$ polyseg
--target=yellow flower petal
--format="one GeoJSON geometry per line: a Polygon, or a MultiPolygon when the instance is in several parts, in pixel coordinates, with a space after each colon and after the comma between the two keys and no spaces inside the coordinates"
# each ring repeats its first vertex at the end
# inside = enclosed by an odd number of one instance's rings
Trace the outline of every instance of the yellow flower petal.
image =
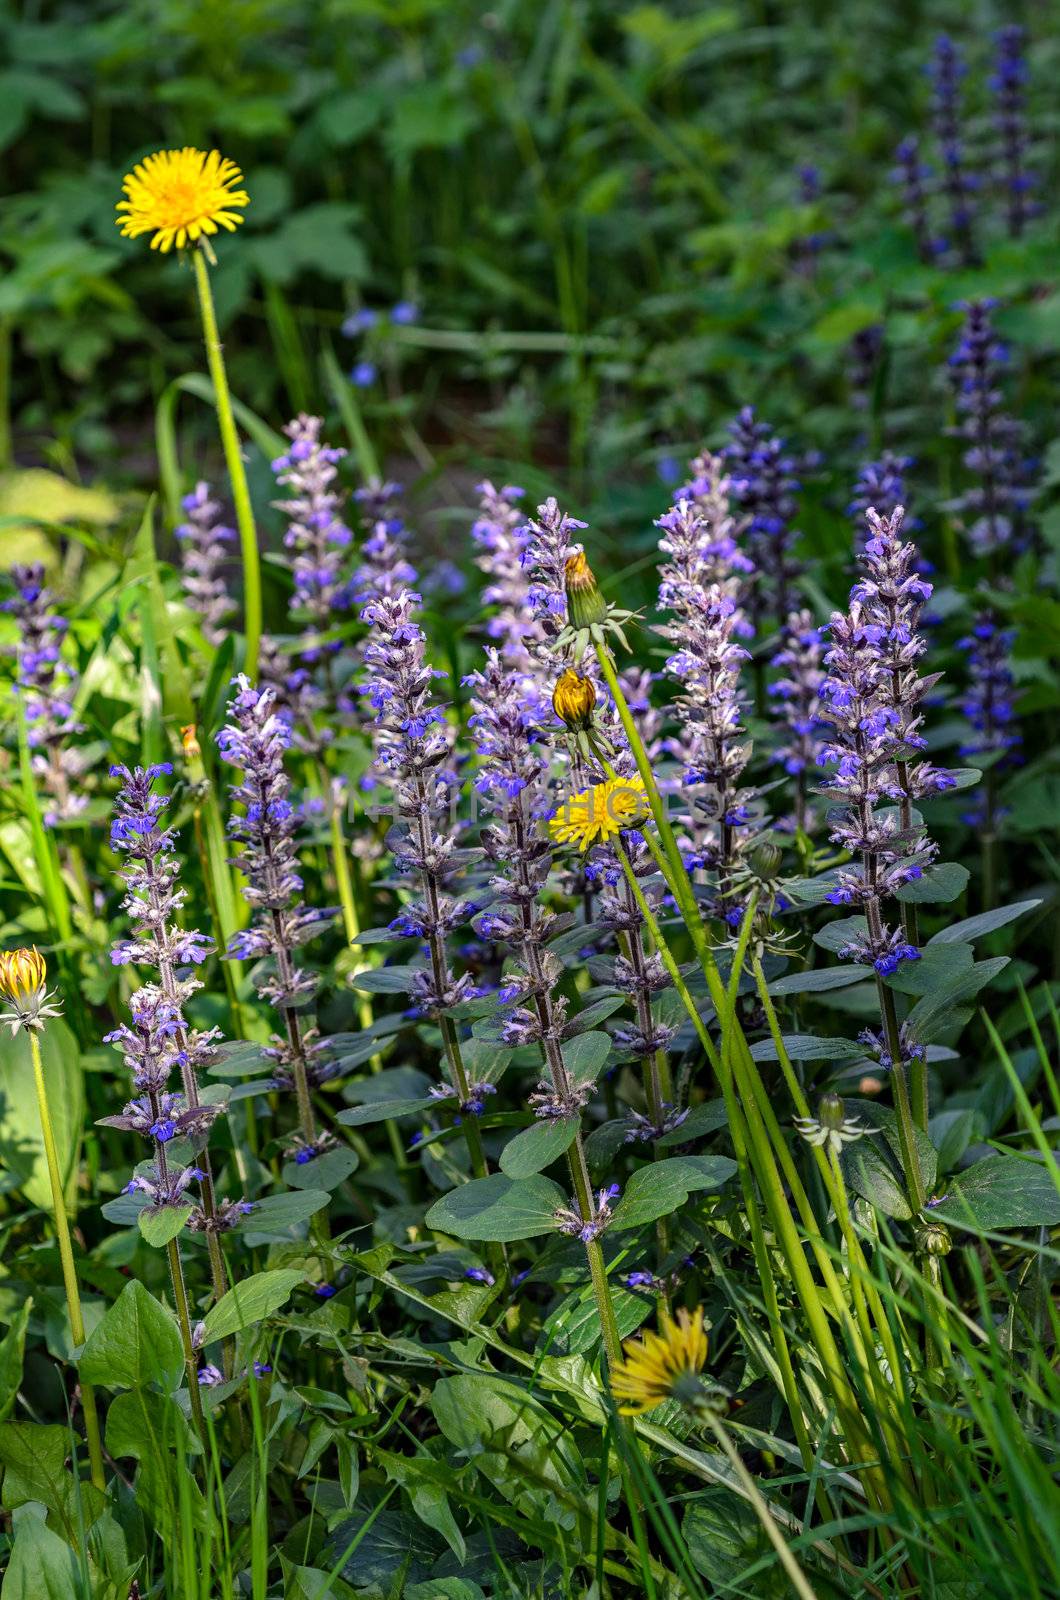
{"type": "Polygon", "coordinates": [[[179,249],[205,235],[217,233],[218,225],[232,232],[243,219],[240,209],[249,203],[249,195],[240,187],[244,178],[238,166],[215,150],[208,153],[187,146],[181,150],[159,151],[137,164],[123,182],[125,198],[117,204],[117,224],[124,236],[132,238],[152,232],[151,248],[166,254],[175,244],[179,249]]]}

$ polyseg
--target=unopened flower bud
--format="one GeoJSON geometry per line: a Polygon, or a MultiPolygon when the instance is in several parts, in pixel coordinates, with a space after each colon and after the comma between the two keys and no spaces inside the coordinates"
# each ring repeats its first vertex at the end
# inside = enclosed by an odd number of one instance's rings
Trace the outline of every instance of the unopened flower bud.
{"type": "Polygon", "coordinates": [[[845,1101],[837,1094],[830,1092],[821,1096],[818,1106],[817,1119],[822,1126],[831,1129],[838,1129],[842,1126],[845,1115],[845,1101]]]}
{"type": "Polygon", "coordinates": [[[568,669],[563,672],[554,689],[552,704],[556,714],[570,729],[583,730],[591,726],[597,698],[596,689],[591,680],[572,669],[568,669]]]}
{"type": "Polygon", "coordinates": [[[25,1005],[46,983],[46,967],[44,959],[34,946],[31,950],[23,948],[0,953],[0,995],[17,1005],[25,1005]]]}
{"type": "Polygon", "coordinates": [[[564,571],[568,618],[574,629],[583,629],[602,623],[607,615],[607,607],[585,555],[584,551],[577,551],[566,560],[564,571]]]}
{"type": "Polygon", "coordinates": [[[772,880],[776,875],[783,859],[781,850],[774,843],[764,842],[756,846],[750,857],[750,865],[755,876],[764,882],[772,880]]]}
{"type": "Polygon", "coordinates": [[[952,1250],[952,1239],[948,1228],[939,1221],[933,1220],[919,1227],[915,1234],[916,1247],[919,1252],[936,1258],[946,1256],[952,1250]]]}
{"type": "Polygon", "coordinates": [[[181,738],[184,755],[190,761],[201,757],[201,747],[197,738],[196,724],[189,724],[180,729],[181,738]]]}

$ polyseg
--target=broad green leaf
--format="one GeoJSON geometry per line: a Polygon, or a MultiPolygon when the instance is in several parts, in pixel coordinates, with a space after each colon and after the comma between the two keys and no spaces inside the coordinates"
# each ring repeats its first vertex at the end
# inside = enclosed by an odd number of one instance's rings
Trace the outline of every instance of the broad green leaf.
{"type": "Polygon", "coordinates": [[[998,1154],[981,1160],[948,1181],[946,1195],[933,1209],[934,1214],[946,1221],[973,1230],[992,1230],[1019,1227],[1051,1226],[1060,1222],[1060,1191],[1044,1163],[1010,1154],[998,1154]]]}
{"type": "MultiPolygon", "coordinates": [[[[106,1502],[103,1493],[86,1481],[76,1482],[66,1463],[71,1450],[71,1434],[66,1425],[8,1421],[0,1425],[0,1463],[3,1467],[3,1504],[8,1511],[33,1500],[47,1507],[57,1529],[71,1542],[77,1542],[82,1512],[89,1523],[101,1513],[106,1502]]],[[[87,1462],[82,1452],[80,1466],[82,1479],[87,1481],[87,1462]]]]}
{"type": "Polygon", "coordinates": [[[502,1172],[514,1179],[525,1178],[542,1171],[558,1158],[569,1148],[579,1130],[580,1122],[578,1116],[550,1121],[540,1120],[520,1132],[505,1146],[500,1155],[499,1162],[502,1172]]]}
{"type": "Polygon", "coordinates": [[[26,1333],[29,1319],[33,1306],[33,1297],[27,1297],[14,1313],[9,1326],[0,1343],[0,1421],[6,1420],[10,1415],[22,1382],[26,1333]]]}
{"type": "Polygon", "coordinates": [[[326,1190],[306,1189],[287,1191],[261,1198],[253,1203],[253,1210],[242,1219],[241,1226],[250,1244],[261,1240],[276,1241],[294,1238],[304,1223],[329,1203],[330,1196],[326,1190]]]}
{"type": "Polygon", "coordinates": [[[956,983],[962,975],[971,969],[974,958],[971,945],[961,942],[926,946],[920,959],[902,962],[894,973],[885,978],[888,987],[900,993],[914,995],[927,995],[956,983]]]}
{"type": "Polygon", "coordinates": [[[668,1158],[642,1167],[632,1175],[614,1211],[612,1226],[616,1228],[630,1228],[654,1221],[675,1211],[687,1201],[691,1192],[720,1189],[737,1170],[735,1161],[723,1156],[689,1156],[668,1158]]]}
{"type": "MultiPolygon", "coordinates": [[[[831,1039],[801,1034],[782,1035],[782,1042],[789,1058],[793,1060],[833,1060],[862,1058],[867,1054],[864,1044],[840,1038],[831,1039]]],[[[751,1056],[757,1061],[770,1061],[780,1059],[777,1049],[772,1037],[756,1042],[751,1048],[751,1056]]]]}
{"type": "Polygon", "coordinates": [[[681,1529],[692,1562],[697,1570],[708,1582],[711,1595],[737,1593],[746,1586],[741,1582],[743,1574],[752,1569],[756,1571],[753,1593],[762,1600],[785,1600],[791,1593],[790,1583],[776,1560],[767,1536],[752,1508],[727,1488],[713,1487],[696,1494],[684,1514],[681,1529]]]}
{"type": "Polygon", "coordinates": [[[429,1097],[373,1101],[339,1112],[336,1120],[343,1125],[357,1127],[407,1116],[418,1115],[437,1102],[429,1097]]]}
{"type": "Polygon", "coordinates": [[[996,908],[950,925],[937,932],[928,942],[928,947],[971,941],[1011,922],[1042,904],[1041,899],[1031,899],[996,908]]]}
{"type": "Polygon", "coordinates": [[[305,1280],[305,1273],[292,1269],[278,1269],[259,1273],[233,1286],[207,1313],[204,1319],[207,1340],[211,1341],[232,1335],[263,1320],[277,1310],[287,1301],[297,1285],[305,1280]]]}
{"type": "MultiPolygon", "coordinates": [[[[567,1026],[572,1037],[581,1035],[595,1028],[597,1024],[613,1014],[626,1003],[625,996],[613,995],[593,1002],[568,1020],[567,1026]]],[[[563,1045],[564,1053],[569,1047],[570,1039],[563,1045]]]]}
{"type": "MultiPolygon", "coordinates": [[[[24,1029],[14,1036],[6,1029],[0,1031],[0,1164],[18,1174],[23,1194],[31,1205],[51,1211],[52,1204],[29,1041],[24,1029]]],[[[85,1111],[83,1076],[77,1042],[64,1021],[56,1018],[38,1034],[51,1123],[63,1182],[69,1196],[70,1180],[79,1146],[85,1111]]]]}
{"type": "Polygon", "coordinates": [[[419,967],[394,965],[389,967],[365,968],[350,979],[351,986],[360,992],[404,994],[409,992],[414,974],[420,971],[419,967]]]}
{"type": "Polygon", "coordinates": [[[970,877],[969,869],[960,863],[946,862],[929,867],[920,878],[907,884],[897,892],[896,898],[903,903],[948,903],[958,898],[966,887],[970,877]]]}
{"type": "Polygon", "coordinates": [[[562,1047],[563,1062],[576,1085],[582,1085],[594,1082],[606,1063],[612,1049],[611,1036],[601,1031],[588,1031],[580,1034],[564,1043],[562,1047]]]}
{"type": "Polygon", "coordinates": [[[107,1451],[113,1457],[132,1457],[140,1463],[134,1487],[136,1503],[156,1528],[176,1527],[183,1515],[182,1504],[186,1504],[197,1528],[204,1522],[204,1502],[194,1474],[186,1469],[185,1459],[190,1452],[200,1453],[201,1446],[179,1405],[169,1396],[147,1389],[137,1389],[124,1392],[112,1400],[107,1412],[105,1435],[107,1451]],[[178,1473],[185,1473],[185,1482],[178,1487],[178,1473]]]}
{"type": "Polygon", "coordinates": [[[173,1316],[150,1293],[138,1279],[131,1279],[89,1336],[78,1364],[82,1378],[94,1384],[119,1388],[135,1388],[156,1382],[168,1393],[178,1385],[184,1369],[184,1356],[179,1332],[173,1316]]]}
{"type": "Polygon", "coordinates": [[[905,1221],[911,1219],[912,1211],[902,1183],[878,1138],[866,1136],[846,1146],[841,1153],[841,1162],[846,1181],[853,1190],[886,1216],[905,1221]]]}
{"type": "MultiPolygon", "coordinates": [[[[567,1295],[549,1315],[542,1330],[540,1344],[556,1356],[587,1354],[596,1348],[602,1336],[599,1311],[594,1295],[585,1289],[577,1289],[567,1295]]],[[[633,1293],[612,1275],[610,1293],[620,1338],[624,1340],[633,1334],[655,1311],[655,1296],[649,1292],[633,1293]]]]}
{"type": "Polygon", "coordinates": [[[682,1123],[657,1141],[661,1148],[690,1142],[726,1126],[728,1118],[724,1100],[719,1098],[691,1107],[682,1123]]]}
{"type": "Polygon", "coordinates": [[[318,1558],[329,1571],[341,1561],[340,1574],[360,1593],[366,1592],[382,1597],[402,1592],[406,1581],[423,1582],[446,1549],[443,1539],[393,1503],[372,1514],[377,1508],[361,1502],[353,1516],[344,1518],[333,1526],[318,1558]]]}
{"type": "Polygon", "coordinates": [[[188,1205],[167,1205],[157,1208],[150,1204],[139,1212],[137,1218],[138,1225],[145,1242],[155,1248],[163,1248],[179,1235],[195,1207],[188,1205]]]}
{"type": "Polygon", "coordinates": [[[974,1006],[975,996],[997,976],[1009,963],[1009,957],[996,957],[963,967],[948,983],[941,984],[918,1000],[907,1018],[907,1027],[920,1042],[928,1042],[954,1025],[967,1020],[974,1006]]]}
{"type": "Polygon", "coordinates": [[[432,1578],[424,1583],[417,1583],[404,1588],[404,1600],[485,1600],[484,1592],[478,1584],[470,1579],[459,1577],[432,1578]]]}
{"type": "Polygon", "coordinates": [[[282,1174],[284,1182],[295,1188],[333,1190],[346,1180],[359,1164],[357,1153],[349,1146],[345,1145],[329,1149],[302,1164],[292,1160],[284,1163],[282,1174]]]}
{"type": "Polygon", "coordinates": [[[500,1173],[460,1185],[443,1196],[427,1212],[425,1220],[428,1227],[461,1238],[497,1242],[515,1242],[550,1232],[555,1228],[555,1211],[569,1203],[567,1197],[556,1183],[540,1175],[517,1180],[500,1173]]]}
{"type": "Polygon", "coordinates": [[[72,1546],[44,1523],[36,1507],[28,1505],[15,1517],[15,1535],[2,1585],[2,1600],[81,1600],[82,1590],[80,1563],[72,1546]]]}
{"type": "Polygon", "coordinates": [[[772,981],[769,985],[770,996],[776,997],[794,994],[824,992],[849,986],[873,975],[871,966],[863,964],[851,964],[843,966],[812,969],[807,971],[791,973],[772,981]]]}

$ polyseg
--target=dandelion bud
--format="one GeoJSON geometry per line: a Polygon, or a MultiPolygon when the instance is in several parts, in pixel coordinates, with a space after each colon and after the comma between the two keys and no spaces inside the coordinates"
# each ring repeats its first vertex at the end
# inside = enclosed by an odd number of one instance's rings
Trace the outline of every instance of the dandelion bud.
{"type": "Polygon", "coordinates": [[[590,628],[603,622],[607,614],[607,606],[597,584],[584,552],[579,550],[567,558],[564,568],[564,579],[569,623],[576,629],[590,628]]]}
{"type": "Polygon", "coordinates": [[[195,760],[201,758],[202,751],[197,736],[196,724],[190,724],[181,728],[180,732],[184,755],[189,760],[195,760]]]}
{"type": "Polygon", "coordinates": [[[21,1026],[37,1029],[42,1028],[44,1018],[60,1016],[61,1012],[56,1006],[47,1003],[50,999],[46,990],[46,963],[37,948],[0,952],[0,996],[9,1003],[9,1009],[0,1014],[0,1018],[15,1034],[21,1026]]]}
{"type": "Polygon", "coordinates": [[[783,859],[781,850],[772,843],[765,842],[757,845],[750,857],[750,864],[755,876],[763,882],[769,882],[775,878],[783,859]]]}
{"type": "Polygon", "coordinates": [[[584,730],[591,727],[597,698],[596,689],[591,680],[572,669],[567,669],[558,680],[553,694],[552,703],[556,715],[571,729],[584,730]]]}
{"type": "Polygon", "coordinates": [[[845,1103],[839,1095],[834,1093],[826,1093],[820,1098],[818,1106],[818,1120],[821,1125],[831,1130],[838,1130],[843,1124],[845,1113],[845,1103]]]}
{"type": "Polygon", "coordinates": [[[939,1221],[932,1220],[917,1229],[915,1236],[916,1248],[920,1253],[939,1258],[949,1254],[952,1248],[952,1240],[948,1228],[939,1221]]]}

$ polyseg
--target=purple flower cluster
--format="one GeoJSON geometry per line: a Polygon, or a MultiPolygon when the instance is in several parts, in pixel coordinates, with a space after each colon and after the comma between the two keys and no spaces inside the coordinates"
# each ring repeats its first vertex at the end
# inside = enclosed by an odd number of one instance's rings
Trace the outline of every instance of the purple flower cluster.
{"type": "Polygon", "coordinates": [[[782,637],[782,648],[772,657],[772,666],[783,675],[769,686],[768,694],[777,701],[787,729],[787,738],[777,751],[777,758],[795,781],[795,808],[793,820],[796,828],[806,830],[808,822],[807,801],[807,775],[820,765],[823,724],[820,717],[820,690],[825,677],[822,661],[821,633],[808,610],[790,613],[782,637]]]}
{"type": "Polygon", "coordinates": [[[995,126],[997,137],[996,178],[1004,192],[1008,232],[1013,237],[1020,236],[1026,223],[1040,209],[1030,198],[1036,186],[1035,174],[1027,167],[1030,144],[1026,110],[1026,87],[1029,74],[1025,55],[1026,31],[1019,24],[1008,24],[998,30],[995,36],[996,49],[994,73],[989,83],[995,98],[995,126]]]}
{"type": "Polygon", "coordinates": [[[286,452],[271,463],[279,484],[288,490],[287,498],[275,503],[290,523],[282,541],[289,554],[294,587],[291,603],[292,612],[305,618],[313,629],[321,632],[333,624],[334,613],[349,609],[352,603],[351,585],[346,569],[352,534],[342,517],[344,495],[336,490],[337,466],[347,452],[321,441],[322,419],[302,413],[283,429],[291,442],[286,452]]]}
{"type": "Polygon", "coordinates": [[[74,704],[79,674],[62,651],[69,624],[55,609],[55,597],[45,585],[44,567],[37,563],[12,567],[15,594],[3,603],[3,610],[14,617],[18,631],[16,651],[18,689],[22,695],[32,767],[48,799],[44,822],[50,827],[77,819],[89,802],[81,787],[85,759],[75,747],[66,747],[66,739],[84,730],[75,717],[74,704]]]}
{"type": "Polygon", "coordinates": [[[796,506],[795,495],[800,486],[794,474],[796,464],[770,426],[758,420],[752,407],[745,407],[730,426],[730,440],[723,453],[730,484],[730,501],[746,522],[749,553],[756,573],[751,593],[751,619],[757,633],[767,615],[779,626],[793,607],[792,585],[801,568],[792,551],[798,535],[792,526],[796,506]]]}
{"type": "Polygon", "coordinates": [[[829,672],[820,689],[821,717],[833,726],[833,740],[824,748],[823,761],[837,770],[824,785],[841,807],[832,820],[832,842],[860,857],[859,865],[839,869],[829,902],[863,908],[867,923],[866,935],[853,938],[839,954],[849,959],[869,962],[882,977],[893,973],[902,961],[919,959],[919,952],[904,930],[890,931],[882,919],[881,902],[921,875],[936,852],[911,808],[912,800],[954,787],[954,778],[927,763],[908,760],[923,744],[919,703],[935,678],[920,679],[916,665],[925,645],[916,630],[920,609],[931,590],[914,571],[915,548],[900,543],[901,508],[886,521],[868,512],[871,533],[863,557],[863,575],[852,589],[848,614],[834,613],[830,624],[831,644],[824,658],[829,672]]]}
{"type": "Polygon", "coordinates": [[[682,727],[678,751],[684,764],[685,783],[700,792],[691,795],[694,817],[707,821],[706,836],[700,835],[688,864],[713,870],[722,899],[727,894],[741,843],[739,831],[751,820],[750,793],[739,789],[740,779],[750,757],[750,746],[745,742],[738,689],[741,667],[749,652],[735,641],[743,617],[732,591],[737,581],[731,571],[731,555],[718,556],[732,536],[724,494],[718,487],[714,513],[721,518],[711,523],[691,501],[683,500],[656,523],[664,531],[659,548],[670,558],[660,572],[660,606],[674,618],[657,629],[675,648],[664,668],[680,685],[675,707],[682,727]],[[727,576],[719,575],[719,560],[730,569],[727,576]]]}
{"type": "Polygon", "coordinates": [[[963,265],[972,265],[978,260],[973,231],[974,209],[972,197],[980,187],[978,175],[968,168],[964,142],[961,85],[967,69],[953,41],[943,33],[936,40],[932,59],[927,69],[932,88],[932,121],[942,165],[940,187],[947,199],[952,237],[950,244],[956,249],[963,265]]]}
{"type": "Polygon", "coordinates": [[[151,1172],[134,1178],[128,1188],[148,1194],[153,1205],[182,1203],[192,1181],[201,1183],[202,1205],[190,1214],[189,1226],[212,1235],[234,1226],[249,1207],[241,1202],[215,1202],[208,1158],[203,1150],[206,1134],[221,1107],[200,1101],[198,1074],[215,1059],[220,1030],[195,1031],[185,1021],[184,1006],[202,985],[194,973],[213,948],[200,932],[181,929],[178,918],[187,894],[180,886],[174,832],[164,824],[170,796],[154,792],[156,780],[173,772],[169,762],[143,767],[112,766],[110,774],[122,780],[109,835],[112,849],[126,860],[120,874],[127,888],[122,903],[132,925],[133,937],[116,943],[111,954],[115,966],[133,964],[155,970],[158,979],[137,989],[130,998],[131,1025],[122,1023],[104,1039],[120,1049],[137,1093],[117,1115],[100,1119],[104,1125],[139,1133],[153,1142],[154,1160],[151,1172]],[[190,1140],[199,1152],[199,1165],[173,1170],[166,1148],[174,1138],[190,1140]],[[168,1086],[174,1073],[179,1072],[183,1092],[173,1092],[168,1086]]]}
{"type": "Polygon", "coordinates": [[[1024,427],[1002,410],[1001,372],[1008,360],[1008,349],[995,335],[990,314],[997,303],[989,298],[960,303],[965,319],[958,345],[948,362],[960,421],[952,432],[966,443],[961,460],[977,482],[952,506],[967,517],[966,531],[974,553],[991,557],[1007,546],[1021,547],[1023,516],[1032,498],[1027,482],[1030,470],[1019,449],[1024,427]]]}
{"type": "Polygon", "coordinates": [[[902,190],[904,216],[913,233],[919,258],[926,264],[933,264],[947,249],[946,241],[933,233],[929,211],[929,198],[934,186],[932,168],[923,160],[919,138],[909,135],[901,140],[895,152],[895,166],[892,171],[892,179],[902,190]]]}
{"type": "Polygon", "coordinates": [[[478,549],[476,563],[489,580],[482,596],[483,604],[493,609],[486,628],[490,639],[496,641],[505,662],[529,673],[532,661],[528,646],[542,639],[542,628],[529,599],[530,584],[523,560],[527,537],[524,518],[518,507],[525,491],[513,486],[497,488],[487,479],[476,487],[480,498],[478,515],[472,527],[472,538],[478,549]]]}
{"type": "Polygon", "coordinates": [[[227,547],[236,540],[235,530],[221,522],[221,503],[211,498],[209,485],[202,480],[180,503],[187,519],[174,529],[175,538],[180,542],[183,592],[189,607],[201,617],[203,636],[210,645],[217,648],[229,633],[225,621],[235,609],[235,602],[229,593],[223,569],[228,557],[227,547]]]}
{"type": "Polygon", "coordinates": [[[882,324],[872,324],[859,330],[853,337],[848,348],[849,362],[849,402],[852,410],[863,413],[869,411],[872,403],[873,393],[884,350],[884,328],[882,324]]]}
{"type": "Polygon", "coordinates": [[[1009,657],[1015,634],[1014,630],[1000,629],[992,614],[985,612],[976,617],[971,633],[958,640],[958,648],[967,653],[970,685],[960,702],[961,711],[971,724],[973,734],[959,747],[962,755],[1000,755],[1003,760],[1011,762],[1023,741],[1016,722],[1013,693],[1014,681],[1009,657]]]}
{"type": "MultiPolygon", "coordinates": [[[[885,450],[878,459],[864,463],[859,471],[847,512],[854,522],[860,536],[864,531],[866,515],[871,507],[882,519],[889,518],[898,507],[905,507],[907,503],[905,475],[914,463],[912,457],[885,450]]],[[[915,526],[910,520],[906,524],[912,532],[915,526]]]]}
{"type": "Polygon", "coordinates": [[[354,596],[358,605],[365,605],[372,597],[396,595],[416,582],[417,574],[408,557],[408,533],[404,519],[396,507],[403,491],[401,485],[392,481],[380,481],[364,485],[353,494],[359,510],[361,536],[360,565],[354,578],[354,596]]]}
{"type": "MultiPolygon", "coordinates": [[[[477,994],[470,975],[453,976],[446,946],[447,937],[468,919],[468,906],[448,892],[449,883],[464,866],[455,828],[448,826],[456,777],[452,764],[452,740],[443,705],[433,699],[434,680],[445,676],[426,661],[426,638],[417,620],[420,596],[407,590],[371,600],[360,613],[369,630],[364,647],[364,697],[373,717],[375,754],[373,777],[391,791],[399,831],[390,839],[398,871],[418,878],[422,897],[405,905],[392,927],[396,933],[425,940],[430,958],[429,967],[416,970],[411,990],[413,1005],[418,1013],[441,1016],[477,994]]],[[[466,1101],[465,1084],[452,1084],[451,1089],[466,1101]]]]}
{"type": "Polygon", "coordinates": [[[313,1032],[303,1029],[298,1010],[316,993],[317,979],[297,963],[294,952],[317,933],[334,912],[307,908],[301,898],[303,887],[296,848],[301,816],[292,803],[283,759],[292,739],[290,724],[278,711],[273,688],[254,689],[245,675],[238,675],[228,709],[230,720],[216,736],[221,758],[243,775],[230,789],[232,800],[242,811],[231,816],[228,833],[243,848],[231,861],[247,879],[242,891],[253,913],[250,924],[229,940],[228,959],[263,961],[256,993],[282,1012],[286,1038],[275,1037],[269,1053],[277,1064],[277,1082],[294,1087],[297,1099],[302,1147],[318,1145],[308,1086],[333,1076],[333,1069],[312,1046],[313,1032]]]}
{"type": "Polygon", "coordinates": [[[568,559],[579,547],[575,536],[588,525],[562,512],[556,500],[551,497],[537,508],[537,517],[526,524],[522,563],[531,576],[527,597],[530,608],[540,627],[542,639],[547,643],[555,640],[564,627],[566,619],[565,565],[568,559]]]}

